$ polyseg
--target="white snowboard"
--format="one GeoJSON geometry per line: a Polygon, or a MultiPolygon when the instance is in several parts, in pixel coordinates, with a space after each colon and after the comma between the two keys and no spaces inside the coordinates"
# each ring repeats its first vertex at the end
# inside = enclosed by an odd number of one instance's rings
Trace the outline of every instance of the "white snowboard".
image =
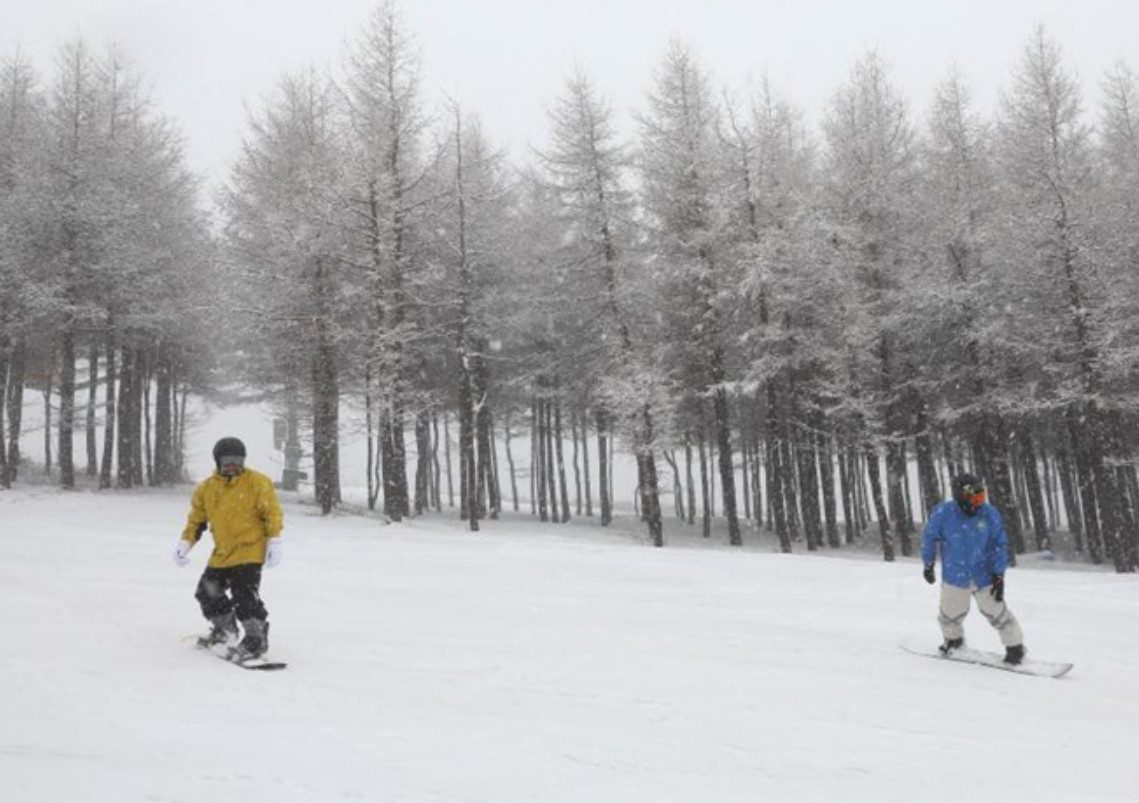
{"type": "Polygon", "coordinates": [[[1003,662],[1004,654],[972,648],[967,645],[944,654],[939,651],[938,645],[927,637],[911,636],[900,643],[901,648],[909,653],[938,659],[979,665],[1016,673],[1043,677],[1060,678],[1067,674],[1073,667],[1072,663],[1041,660],[1027,653],[1021,664],[1014,665],[1003,662]]]}

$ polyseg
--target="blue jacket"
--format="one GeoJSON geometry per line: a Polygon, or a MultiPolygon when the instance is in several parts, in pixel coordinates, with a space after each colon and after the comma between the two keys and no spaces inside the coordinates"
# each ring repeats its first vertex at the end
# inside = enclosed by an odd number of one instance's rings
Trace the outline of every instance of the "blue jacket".
{"type": "Polygon", "coordinates": [[[959,587],[968,587],[973,583],[980,589],[991,584],[993,575],[1004,574],[1009,564],[1007,537],[999,511],[986,501],[973,517],[966,515],[954,500],[941,503],[935,507],[924,531],[922,541],[922,560],[925,565],[931,565],[940,551],[943,582],[959,587]]]}

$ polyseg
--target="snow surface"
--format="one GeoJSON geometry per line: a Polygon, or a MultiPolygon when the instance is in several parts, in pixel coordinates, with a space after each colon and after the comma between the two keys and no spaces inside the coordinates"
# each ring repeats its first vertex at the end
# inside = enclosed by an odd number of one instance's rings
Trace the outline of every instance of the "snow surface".
{"type": "MultiPolygon", "coordinates": [[[[1099,571],[1011,570],[1008,593],[1034,655],[1076,662],[1064,680],[1041,679],[917,657],[899,650],[899,640],[917,631],[936,641],[936,589],[922,582],[917,562],[779,554],[765,548],[649,548],[638,542],[636,522],[625,519],[607,532],[580,520],[558,528],[515,515],[473,535],[449,518],[429,517],[391,526],[349,514],[322,518],[312,506],[287,498],[285,562],[265,575],[262,592],[271,613],[271,657],[291,662],[284,673],[248,673],[193,649],[182,637],[204,629],[192,593],[208,551],[200,546],[185,570],[169,559],[187,507],[189,488],[98,493],[23,487],[0,497],[0,801],[416,801],[653,801],[1133,801],[1139,798],[1139,639],[1139,581],[1099,571]]],[[[966,624],[972,644],[995,648],[996,637],[975,611],[966,624]]]]}

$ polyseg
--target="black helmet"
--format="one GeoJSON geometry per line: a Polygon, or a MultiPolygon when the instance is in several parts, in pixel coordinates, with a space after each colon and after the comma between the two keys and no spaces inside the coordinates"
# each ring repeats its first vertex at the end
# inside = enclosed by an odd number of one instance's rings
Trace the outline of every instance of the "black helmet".
{"type": "Polygon", "coordinates": [[[980,507],[986,500],[986,487],[983,479],[973,474],[963,473],[953,479],[953,498],[964,513],[971,516],[975,514],[980,507]]]}
{"type": "Polygon", "coordinates": [[[213,449],[213,458],[219,473],[221,468],[221,463],[220,461],[222,457],[238,457],[242,458],[242,466],[247,453],[246,448],[243,442],[239,439],[235,437],[226,437],[218,440],[213,449]]]}

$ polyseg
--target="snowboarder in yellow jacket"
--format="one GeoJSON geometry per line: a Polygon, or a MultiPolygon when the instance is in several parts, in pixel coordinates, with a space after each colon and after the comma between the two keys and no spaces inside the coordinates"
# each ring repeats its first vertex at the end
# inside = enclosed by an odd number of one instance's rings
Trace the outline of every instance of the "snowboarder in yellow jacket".
{"type": "Polygon", "coordinates": [[[196,486],[186,524],[174,554],[175,562],[182,567],[189,562],[188,554],[208,527],[213,535],[214,548],[195,593],[203,614],[211,623],[211,632],[200,640],[202,646],[231,645],[241,636],[237,622],[245,633],[236,647],[240,660],[262,656],[268,648],[268,614],[259,594],[262,566],[275,567],[281,560],[282,511],[272,482],[268,476],[245,467],[246,448],[238,438],[227,437],[218,441],[213,450],[216,471],[196,486]]]}

